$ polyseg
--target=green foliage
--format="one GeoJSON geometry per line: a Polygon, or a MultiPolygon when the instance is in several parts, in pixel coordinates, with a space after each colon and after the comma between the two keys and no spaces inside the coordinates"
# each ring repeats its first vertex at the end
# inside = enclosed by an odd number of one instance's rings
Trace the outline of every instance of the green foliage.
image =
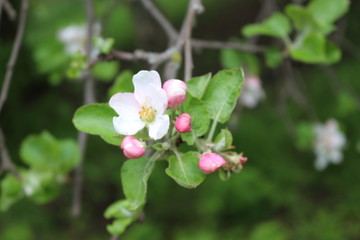
{"type": "Polygon", "coordinates": [[[284,240],[288,239],[288,237],[284,228],[280,223],[276,222],[267,222],[265,223],[259,224],[256,228],[252,233],[249,239],[252,240],[261,240],[265,239],[270,240],[284,240]]]}
{"type": "Polygon", "coordinates": [[[100,53],[107,54],[110,52],[114,44],[115,40],[112,38],[107,38],[105,39],[101,37],[95,37],[93,43],[94,41],[94,49],[97,49],[100,53]]]}
{"type": "Polygon", "coordinates": [[[356,113],[358,108],[359,103],[356,102],[356,100],[353,95],[346,91],[341,91],[338,96],[337,101],[336,109],[339,116],[345,117],[353,113],[356,113]]]}
{"type": "Polygon", "coordinates": [[[119,66],[118,62],[113,61],[111,62],[100,62],[96,63],[92,70],[92,73],[94,77],[100,80],[102,80],[107,82],[112,80],[118,72],[119,66]]]}
{"type": "Polygon", "coordinates": [[[78,109],[75,113],[73,118],[73,122],[76,128],[81,131],[91,134],[98,135],[104,139],[108,143],[119,146],[123,138],[123,137],[118,134],[113,127],[112,120],[116,115],[115,111],[107,104],[92,104],[90,105],[86,105],[78,109]]]}
{"type": "Polygon", "coordinates": [[[210,123],[210,117],[208,112],[207,107],[204,102],[193,97],[189,96],[188,96],[186,100],[182,103],[183,112],[190,114],[192,118],[192,129],[197,136],[201,136],[205,134],[208,131],[210,123]]]}
{"type": "Polygon", "coordinates": [[[257,76],[260,74],[260,68],[259,63],[257,57],[253,54],[239,51],[230,49],[222,49],[220,53],[220,58],[222,66],[227,69],[236,68],[242,68],[246,74],[257,76]]]}
{"type": "Polygon", "coordinates": [[[62,174],[66,173],[73,169],[78,163],[80,159],[80,155],[78,147],[76,143],[72,140],[58,140],[52,136],[49,132],[45,131],[38,135],[31,135],[26,138],[23,142],[20,148],[20,153],[21,157],[26,164],[32,169],[36,171],[49,171],[53,173],[57,173],[62,174]]]}
{"type": "Polygon", "coordinates": [[[137,159],[130,159],[125,162],[122,167],[121,172],[121,177],[123,189],[125,195],[130,204],[130,210],[136,210],[140,207],[145,203],[147,188],[147,181],[151,173],[154,166],[154,162],[144,157],[137,159]]]}
{"type": "Polygon", "coordinates": [[[87,66],[87,57],[80,51],[76,51],[71,57],[71,59],[70,64],[66,73],[67,75],[70,79],[77,79],[81,77],[83,73],[87,66]]]}
{"type": "Polygon", "coordinates": [[[23,197],[24,194],[22,188],[20,180],[15,178],[12,174],[7,174],[1,182],[1,188],[0,203],[0,210],[3,211],[7,210],[10,206],[23,197]]]}
{"type": "Polygon", "coordinates": [[[131,80],[132,80],[133,73],[131,71],[127,70],[125,70],[118,75],[114,83],[109,90],[108,93],[109,98],[115,94],[115,93],[122,92],[132,92],[134,91],[134,87],[131,80]]]}
{"type": "Polygon", "coordinates": [[[169,166],[166,170],[166,174],[172,178],[180,185],[186,188],[195,188],[202,183],[205,178],[205,174],[201,172],[198,166],[199,156],[198,158],[199,152],[188,152],[184,154],[179,154],[171,156],[169,160],[169,166]]]}
{"type": "Polygon", "coordinates": [[[139,215],[139,211],[134,211],[132,208],[131,203],[127,200],[120,200],[110,205],[106,210],[104,214],[104,217],[108,219],[114,218],[112,224],[107,225],[107,229],[109,233],[116,236],[121,234],[125,231],[126,227],[132,223],[137,217],[139,215]]]}
{"type": "Polygon", "coordinates": [[[227,149],[232,145],[233,139],[231,132],[227,129],[222,129],[218,135],[216,137],[214,143],[215,143],[214,148],[217,152],[223,151],[227,149]]]}
{"type": "Polygon", "coordinates": [[[202,100],[208,108],[209,113],[211,118],[224,124],[229,119],[232,112],[235,107],[237,98],[239,97],[240,93],[241,86],[244,78],[242,70],[238,69],[231,69],[229,70],[223,70],[217,73],[211,80],[206,91],[202,100]]]}
{"type": "Polygon", "coordinates": [[[271,48],[267,48],[265,52],[265,60],[266,66],[268,66],[270,68],[275,68],[279,66],[282,62],[283,58],[282,54],[279,49],[278,49],[274,47],[269,47],[271,48]]]}
{"type": "Polygon", "coordinates": [[[213,74],[209,73],[208,74],[201,76],[193,78],[187,82],[188,89],[187,93],[196,98],[201,100],[206,90],[212,75],[213,74]]]}
{"type": "Polygon", "coordinates": [[[302,122],[298,124],[296,128],[296,146],[301,150],[307,150],[311,149],[314,139],[314,126],[311,124],[306,122],[302,122]]]}
{"type": "Polygon", "coordinates": [[[291,30],[291,26],[286,16],[281,13],[277,12],[278,13],[273,13],[269,18],[258,24],[250,24],[245,26],[242,31],[243,33],[246,37],[251,37],[259,35],[264,35],[279,38],[285,38],[290,34],[291,30]]]}
{"type": "Polygon", "coordinates": [[[327,40],[324,35],[320,34],[314,32],[310,34],[306,35],[300,44],[296,44],[291,48],[290,53],[292,58],[306,63],[320,63],[331,64],[336,62],[340,60],[341,56],[341,52],[339,48],[327,40]]]}

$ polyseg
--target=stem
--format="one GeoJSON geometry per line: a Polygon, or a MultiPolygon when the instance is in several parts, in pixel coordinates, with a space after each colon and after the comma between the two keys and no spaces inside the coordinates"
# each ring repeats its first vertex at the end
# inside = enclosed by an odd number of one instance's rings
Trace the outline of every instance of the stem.
{"type": "Polygon", "coordinates": [[[194,139],[195,144],[198,149],[198,150],[200,153],[202,149],[197,137],[194,132],[195,131],[191,131],[193,135],[195,140],[194,139]]]}
{"type": "Polygon", "coordinates": [[[22,0],[21,5],[21,7],[19,23],[12,51],[7,66],[6,72],[1,91],[0,98],[0,113],[6,100],[12,77],[13,73],[14,66],[15,66],[18,55],[19,50],[22,42],[24,30],[25,29],[26,19],[28,7],[28,0],[22,0]]]}

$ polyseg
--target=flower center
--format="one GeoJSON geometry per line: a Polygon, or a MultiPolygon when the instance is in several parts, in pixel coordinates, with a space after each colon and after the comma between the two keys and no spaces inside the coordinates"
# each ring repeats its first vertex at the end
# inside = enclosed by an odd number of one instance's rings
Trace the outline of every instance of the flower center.
{"type": "Polygon", "coordinates": [[[142,110],[140,111],[139,112],[140,118],[144,121],[150,122],[154,121],[155,117],[155,114],[152,107],[142,106],[142,110]]]}

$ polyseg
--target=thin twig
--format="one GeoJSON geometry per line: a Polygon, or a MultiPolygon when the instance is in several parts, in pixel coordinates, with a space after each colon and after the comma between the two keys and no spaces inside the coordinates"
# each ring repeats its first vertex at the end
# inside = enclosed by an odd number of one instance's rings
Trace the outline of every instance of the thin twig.
{"type": "Polygon", "coordinates": [[[151,0],[141,0],[141,2],[144,6],[159,24],[167,35],[169,39],[169,42],[173,42],[177,37],[178,34],[176,30],[171,24],[159,10],[153,3],[151,0]]]}
{"type": "Polygon", "coordinates": [[[0,147],[1,163],[0,173],[3,171],[8,171],[12,173],[17,179],[21,179],[21,177],[17,170],[15,166],[12,162],[5,143],[5,138],[2,130],[0,126],[0,147]]]}
{"type": "Polygon", "coordinates": [[[28,0],[22,0],[21,5],[20,16],[19,23],[11,55],[8,62],[4,80],[3,83],[0,96],[0,113],[6,100],[12,77],[13,73],[14,66],[15,66],[18,55],[19,50],[22,42],[24,30],[25,29],[26,19],[28,7],[28,0]]]}
{"type": "MultiPolygon", "coordinates": [[[[2,0],[3,7],[10,19],[10,20],[14,21],[16,18],[16,12],[15,10],[11,4],[8,0],[2,0]]],[[[0,5],[1,7],[1,2],[0,5]]]]}
{"type": "Polygon", "coordinates": [[[253,45],[237,43],[235,42],[229,42],[215,41],[207,40],[195,39],[191,39],[191,44],[193,48],[201,48],[220,49],[227,49],[225,48],[239,50],[247,52],[255,52],[253,53],[259,52],[263,52],[265,49],[265,47],[253,45]]]}
{"type": "MultiPolygon", "coordinates": [[[[87,141],[87,134],[83,133],[84,132],[79,132],[78,137],[78,143],[80,150],[81,156],[79,165],[75,168],[75,175],[73,191],[72,211],[72,216],[75,217],[79,216],[81,212],[82,185],[83,178],[82,174],[83,170],[83,164],[85,156],[87,141]]],[[[90,60],[92,49],[92,42],[94,19],[94,14],[93,9],[92,0],[86,0],[87,29],[87,35],[86,54],[90,60]]],[[[88,68],[84,73],[85,78],[84,87],[84,104],[89,104],[95,102],[94,89],[94,80],[88,68]]]]}

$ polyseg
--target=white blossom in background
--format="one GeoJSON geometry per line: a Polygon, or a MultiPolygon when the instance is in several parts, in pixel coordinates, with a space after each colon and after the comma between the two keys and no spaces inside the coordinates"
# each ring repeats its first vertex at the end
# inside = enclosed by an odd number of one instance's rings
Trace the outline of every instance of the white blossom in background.
{"type": "Polygon", "coordinates": [[[333,119],[329,119],[325,124],[316,124],[314,127],[315,139],[314,146],[314,150],[316,155],[315,168],[318,170],[322,170],[326,168],[329,163],[338,164],[342,162],[343,157],[342,150],[345,145],[346,141],[345,135],[339,130],[337,121],[333,119]]]}
{"type": "MultiPolygon", "coordinates": [[[[59,30],[57,34],[57,39],[65,45],[65,50],[68,55],[71,55],[77,51],[81,50],[80,51],[85,54],[86,50],[86,48],[87,28],[85,24],[80,24],[82,25],[70,25],[66,27],[59,30]]],[[[101,27],[99,23],[95,23],[93,26],[93,36],[95,37],[100,35],[101,27]]],[[[91,58],[93,58],[97,56],[98,52],[99,51],[93,50],[91,54],[91,58]]]]}
{"type": "Polygon", "coordinates": [[[117,93],[111,97],[109,104],[119,115],[118,117],[114,117],[113,120],[114,129],[120,134],[125,135],[134,135],[145,127],[147,127],[149,131],[149,135],[152,139],[157,140],[163,137],[168,131],[170,123],[169,116],[165,112],[167,108],[168,100],[166,93],[162,88],[159,74],[155,71],[146,71],[142,70],[133,76],[134,93],[117,93]]]}
{"type": "Polygon", "coordinates": [[[265,98],[265,93],[262,87],[262,84],[260,79],[256,76],[246,76],[245,79],[242,89],[240,97],[240,101],[244,106],[248,108],[252,108],[256,107],[259,101],[265,98]]]}

